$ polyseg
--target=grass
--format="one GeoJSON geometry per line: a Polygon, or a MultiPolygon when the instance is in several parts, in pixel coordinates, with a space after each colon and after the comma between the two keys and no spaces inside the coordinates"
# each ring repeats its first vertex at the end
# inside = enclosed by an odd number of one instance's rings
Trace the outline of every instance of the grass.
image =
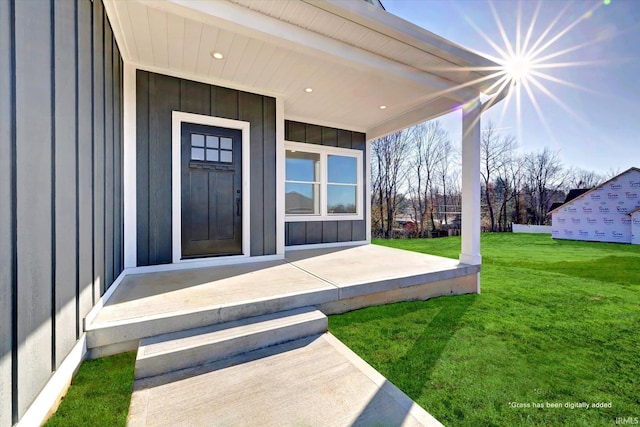
{"type": "MultiPolygon", "coordinates": [[[[555,241],[544,235],[510,234],[483,234],[482,239],[483,268],[481,276],[482,294],[438,298],[423,302],[409,302],[369,308],[329,317],[329,330],[434,416],[448,426],[489,426],[548,425],[594,426],[615,424],[616,417],[640,419],[640,246],[566,241],[555,241]],[[582,402],[590,404],[588,409],[570,405],[582,402]],[[593,407],[601,402],[610,407],[593,407]]],[[[449,257],[458,258],[460,238],[441,239],[380,241],[374,243],[449,257]]]]}
{"type": "Polygon", "coordinates": [[[57,411],[46,423],[46,427],[59,427],[125,426],[132,392],[135,356],[135,351],[117,355],[83,362],[79,370],[75,376],[68,392],[57,411]]]}

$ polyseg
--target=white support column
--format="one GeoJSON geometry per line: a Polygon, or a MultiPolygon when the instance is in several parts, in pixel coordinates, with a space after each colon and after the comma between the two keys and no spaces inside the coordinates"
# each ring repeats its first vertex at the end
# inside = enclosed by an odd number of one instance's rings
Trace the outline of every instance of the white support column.
{"type": "Polygon", "coordinates": [[[371,243],[371,214],[372,216],[371,193],[372,189],[371,182],[371,157],[372,141],[368,139],[366,141],[366,146],[364,163],[365,167],[365,192],[366,214],[365,220],[366,222],[366,239],[367,243],[371,243]]]}
{"type": "Polygon", "coordinates": [[[284,99],[279,96],[276,99],[276,254],[284,256],[285,252],[285,166],[286,162],[285,149],[285,128],[284,105],[284,99]]]}
{"type": "MultiPolygon", "coordinates": [[[[463,113],[462,126],[463,130],[462,147],[462,236],[461,253],[459,259],[462,264],[480,265],[482,261],[480,253],[481,209],[480,165],[481,161],[480,149],[481,135],[481,125],[480,121],[481,107],[480,102],[478,98],[474,102],[467,104],[463,107],[463,113]]],[[[478,294],[480,289],[478,283],[478,294]]]]}
{"type": "Polygon", "coordinates": [[[124,258],[125,268],[137,267],[137,244],[136,193],[136,68],[131,64],[125,62],[123,73],[123,99],[124,103],[123,108],[123,144],[124,148],[123,152],[124,160],[123,174],[124,200],[124,258]]]}

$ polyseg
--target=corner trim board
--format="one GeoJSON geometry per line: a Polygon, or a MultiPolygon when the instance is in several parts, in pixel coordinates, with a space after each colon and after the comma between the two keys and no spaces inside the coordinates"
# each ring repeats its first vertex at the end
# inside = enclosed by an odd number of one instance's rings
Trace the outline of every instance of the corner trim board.
{"type": "Polygon", "coordinates": [[[137,211],[136,150],[136,111],[137,107],[136,98],[136,67],[125,62],[123,73],[123,105],[124,109],[123,120],[123,147],[123,177],[124,183],[123,187],[124,215],[124,268],[137,267],[137,211]]]}

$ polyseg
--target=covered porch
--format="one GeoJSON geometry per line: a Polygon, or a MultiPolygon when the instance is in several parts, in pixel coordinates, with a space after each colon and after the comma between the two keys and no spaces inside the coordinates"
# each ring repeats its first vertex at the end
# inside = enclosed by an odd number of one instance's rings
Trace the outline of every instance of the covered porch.
{"type": "MultiPolygon", "coordinates": [[[[331,242],[371,242],[371,200],[370,146],[374,139],[462,108],[462,242],[459,260],[463,264],[480,265],[480,116],[484,106],[480,100],[481,93],[493,94],[489,106],[506,93],[506,84],[496,76],[494,63],[364,1],[343,3],[334,1],[262,2],[234,0],[219,2],[156,1],[105,2],[106,11],[114,23],[114,34],[123,50],[124,136],[124,266],[130,273],[148,267],[180,264],[180,209],[179,171],[164,147],[176,144],[167,135],[172,130],[164,112],[146,112],[146,105],[170,103],[174,111],[224,117],[230,112],[221,103],[220,88],[255,94],[275,100],[269,112],[276,119],[258,123],[242,111],[252,111],[247,100],[239,99],[236,120],[251,122],[252,148],[251,165],[263,162],[244,177],[242,197],[244,206],[242,232],[242,256],[262,261],[282,259],[289,247],[293,227],[302,232],[330,226],[339,230],[331,242]],[[287,211],[285,196],[285,155],[292,140],[319,146],[340,145],[340,136],[350,132],[355,136],[349,148],[362,150],[363,181],[357,185],[357,223],[346,217],[335,220],[324,213],[321,218],[302,218],[287,211]],[[152,81],[155,75],[174,78],[173,90],[152,81]],[[175,94],[176,101],[152,96],[165,92],[175,94]],[[141,73],[150,73],[149,87],[142,87],[141,73]],[[301,133],[290,130],[289,123],[301,124],[301,133]],[[173,165],[173,180],[162,170],[173,165]],[[261,141],[254,132],[272,132],[261,141]],[[325,133],[337,135],[337,140],[325,141],[325,133]],[[196,92],[206,90],[205,100],[196,92]],[[346,238],[339,226],[347,226],[346,238]],[[356,134],[364,142],[356,144],[356,134]]],[[[205,256],[201,265],[226,264],[205,256]]],[[[257,115],[267,117],[261,103],[257,115]]]]}

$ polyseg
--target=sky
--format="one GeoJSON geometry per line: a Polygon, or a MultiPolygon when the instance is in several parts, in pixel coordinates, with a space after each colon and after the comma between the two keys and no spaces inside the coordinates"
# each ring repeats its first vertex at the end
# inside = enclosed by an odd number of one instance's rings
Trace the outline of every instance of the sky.
{"type": "MultiPolygon", "coordinates": [[[[565,165],[605,174],[611,171],[624,171],[631,167],[640,167],[640,0],[549,0],[540,2],[536,0],[382,0],[387,11],[443,37],[492,59],[518,55],[516,45],[526,47],[519,56],[528,58],[525,68],[547,76],[533,75],[538,85],[526,78],[528,85],[521,82],[511,89],[509,97],[482,115],[483,127],[490,119],[502,135],[515,135],[520,151],[527,152],[540,150],[546,147],[558,152],[565,165]],[[515,55],[510,55],[506,44],[511,44],[515,55]],[[534,59],[528,57],[537,50],[542,50],[534,59]]],[[[460,111],[439,118],[454,142],[461,139],[460,111]]]]}

